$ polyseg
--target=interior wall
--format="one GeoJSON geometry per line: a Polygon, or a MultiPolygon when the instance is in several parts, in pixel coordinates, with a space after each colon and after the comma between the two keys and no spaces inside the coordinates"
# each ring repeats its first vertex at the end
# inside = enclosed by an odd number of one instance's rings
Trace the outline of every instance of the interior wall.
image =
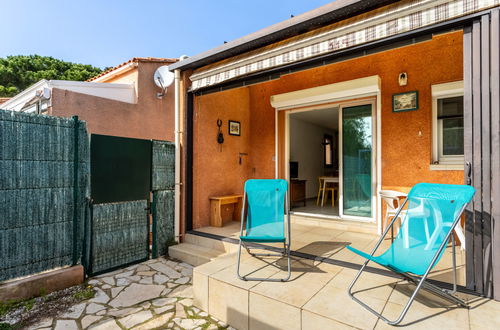
{"type": "Polygon", "coordinates": [[[312,198],[317,196],[319,186],[318,179],[319,176],[325,175],[324,158],[324,147],[322,144],[325,133],[334,137],[334,132],[330,129],[313,124],[302,120],[296,119],[291,115],[289,119],[290,131],[290,161],[297,161],[299,164],[298,179],[307,180],[306,185],[306,198],[312,198]]]}

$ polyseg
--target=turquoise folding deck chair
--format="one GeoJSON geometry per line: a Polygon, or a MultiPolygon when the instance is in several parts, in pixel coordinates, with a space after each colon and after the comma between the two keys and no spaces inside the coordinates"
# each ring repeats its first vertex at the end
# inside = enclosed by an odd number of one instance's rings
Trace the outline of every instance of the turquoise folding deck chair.
{"type": "Polygon", "coordinates": [[[272,281],[285,281],[289,280],[291,273],[290,242],[290,215],[289,210],[288,187],[287,181],[278,179],[252,179],[245,182],[241,224],[240,239],[238,252],[237,275],[241,280],[272,281]],[[288,265],[288,273],[287,277],[279,279],[273,278],[263,278],[240,276],[241,249],[243,245],[251,256],[274,256],[287,257],[288,265]],[[259,243],[283,243],[283,249],[282,253],[255,253],[250,249],[263,249],[265,250],[270,248],[259,243]],[[285,235],[285,213],[287,218],[287,235],[285,235]],[[244,234],[244,223],[246,222],[246,229],[244,234]],[[259,245],[251,244],[258,243],[259,245]]]}
{"type": "Polygon", "coordinates": [[[464,209],[471,200],[475,192],[474,187],[463,185],[456,185],[420,183],[412,188],[406,199],[370,254],[365,253],[349,246],[346,248],[367,259],[349,287],[348,294],[357,302],[388,324],[395,325],[400,323],[406,314],[419,291],[422,287],[446,299],[463,307],[468,307],[465,302],[452,294],[456,292],[456,274],[455,245],[453,231],[460,219],[464,209]],[[391,321],[381,315],[353,295],[352,289],[370,260],[398,274],[404,278],[416,284],[416,288],[397,320],[391,321]],[[439,261],[443,254],[450,238],[452,242],[454,286],[452,291],[442,289],[426,281],[430,272],[439,261]],[[400,229],[395,239],[389,248],[379,256],[373,256],[405,205],[408,205],[406,213],[400,229]]]}

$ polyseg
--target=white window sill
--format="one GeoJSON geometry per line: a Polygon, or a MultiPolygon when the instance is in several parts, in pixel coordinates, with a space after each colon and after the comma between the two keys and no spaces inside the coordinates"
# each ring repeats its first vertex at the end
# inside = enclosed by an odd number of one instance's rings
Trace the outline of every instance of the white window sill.
{"type": "Polygon", "coordinates": [[[435,170],[439,171],[448,170],[459,170],[463,171],[464,169],[464,164],[462,163],[458,163],[454,164],[431,164],[430,166],[430,170],[435,170]]]}

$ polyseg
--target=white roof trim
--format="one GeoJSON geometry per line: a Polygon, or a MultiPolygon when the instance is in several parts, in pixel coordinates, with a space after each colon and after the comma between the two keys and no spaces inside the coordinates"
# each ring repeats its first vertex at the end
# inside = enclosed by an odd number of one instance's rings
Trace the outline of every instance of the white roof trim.
{"type": "Polygon", "coordinates": [[[43,79],[29,87],[0,105],[0,109],[9,110],[13,110],[18,111],[30,100],[36,95],[36,91],[48,87],[48,80],[43,79]]]}
{"type": "Polygon", "coordinates": [[[297,91],[281,94],[271,96],[271,105],[278,110],[285,110],[295,108],[340,101],[349,99],[365,97],[377,95],[380,91],[381,80],[379,75],[346,81],[297,91]]]}
{"type": "Polygon", "coordinates": [[[36,92],[45,88],[52,90],[54,88],[71,91],[84,94],[133,104],[137,103],[137,98],[134,84],[101,83],[93,82],[67,81],[61,80],[41,80],[1,105],[0,108],[8,110],[20,111],[27,102],[36,96],[36,92]]]}

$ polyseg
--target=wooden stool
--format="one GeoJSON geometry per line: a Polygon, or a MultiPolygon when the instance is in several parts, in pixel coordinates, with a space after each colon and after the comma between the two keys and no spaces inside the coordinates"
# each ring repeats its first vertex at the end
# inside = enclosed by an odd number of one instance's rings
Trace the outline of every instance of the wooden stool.
{"type": "Polygon", "coordinates": [[[230,195],[228,196],[210,197],[210,206],[211,210],[210,219],[210,226],[217,227],[223,227],[222,212],[222,205],[234,204],[234,208],[232,220],[235,221],[239,221],[241,215],[243,195],[230,195]]]}

